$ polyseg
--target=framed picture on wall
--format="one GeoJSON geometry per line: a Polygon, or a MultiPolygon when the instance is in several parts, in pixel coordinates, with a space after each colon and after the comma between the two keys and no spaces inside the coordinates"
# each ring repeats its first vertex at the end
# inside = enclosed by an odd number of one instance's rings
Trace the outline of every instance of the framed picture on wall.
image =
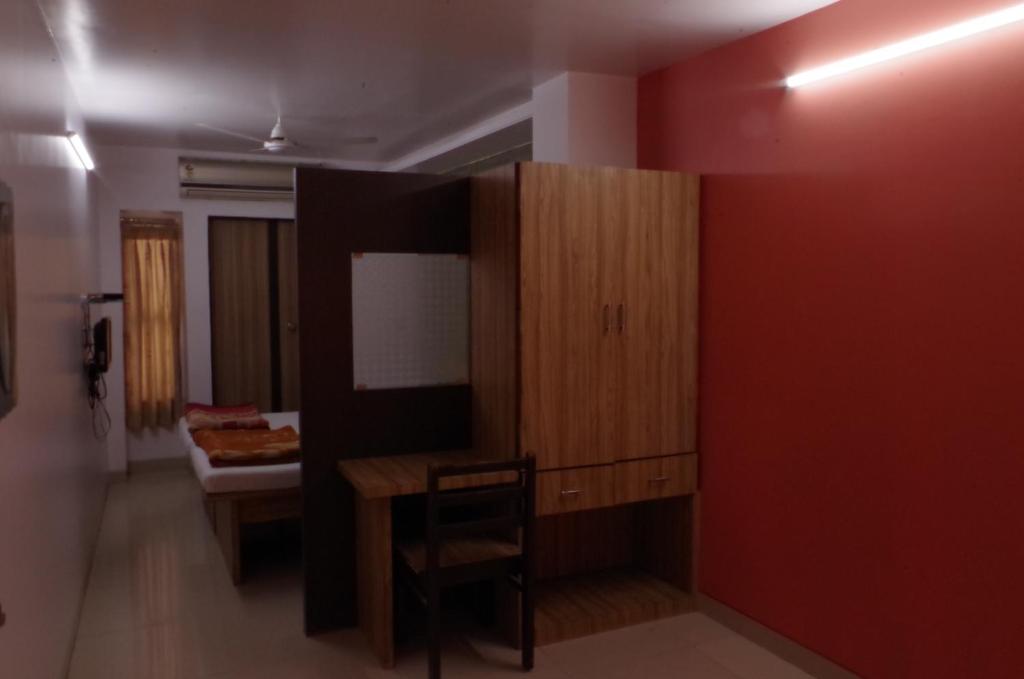
{"type": "Polygon", "coordinates": [[[13,199],[10,188],[0,182],[0,419],[10,412],[16,404],[17,390],[16,367],[16,304],[13,217],[13,199]]]}

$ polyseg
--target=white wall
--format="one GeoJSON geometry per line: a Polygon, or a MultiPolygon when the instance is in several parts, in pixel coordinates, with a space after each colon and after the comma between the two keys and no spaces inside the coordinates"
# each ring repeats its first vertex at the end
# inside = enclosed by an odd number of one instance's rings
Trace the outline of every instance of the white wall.
{"type": "Polygon", "coordinates": [[[569,73],[564,73],[534,88],[533,95],[533,159],[542,162],[567,162],[571,156],[569,128],[570,121],[569,108],[569,73]]]}
{"type": "MultiPolygon", "coordinates": [[[[181,212],[183,218],[186,331],[186,397],[191,401],[212,402],[212,387],[208,247],[207,233],[209,217],[220,216],[290,218],[294,217],[294,204],[289,202],[186,200],[179,197],[178,160],[179,156],[198,157],[211,155],[180,150],[130,147],[103,147],[97,150],[97,174],[107,190],[99,209],[103,292],[122,292],[120,210],[181,212]]],[[[103,306],[103,314],[111,316],[114,326],[114,360],[107,378],[109,391],[108,404],[114,424],[108,443],[109,464],[111,471],[125,471],[129,462],[182,456],[186,454],[174,431],[157,430],[138,435],[126,432],[124,413],[124,387],[121,303],[103,306]]]]}
{"type": "Polygon", "coordinates": [[[15,206],[16,283],[18,290],[18,341],[19,404],[0,424],[0,600],[8,619],[0,634],[0,676],[22,679],[56,679],[64,677],[74,637],[76,621],[104,501],[107,476],[103,446],[92,437],[81,359],[79,295],[96,286],[98,248],[93,210],[98,186],[72,158],[62,135],[66,129],[83,129],[59,61],[34,1],[5,2],[0,41],[0,180],[13,187],[15,206]]]}
{"type": "Polygon", "coordinates": [[[637,97],[637,79],[630,77],[572,72],[568,72],[536,87],[533,100],[534,142],[534,160],[582,165],[610,166],[631,168],[636,167],[637,97]]]}

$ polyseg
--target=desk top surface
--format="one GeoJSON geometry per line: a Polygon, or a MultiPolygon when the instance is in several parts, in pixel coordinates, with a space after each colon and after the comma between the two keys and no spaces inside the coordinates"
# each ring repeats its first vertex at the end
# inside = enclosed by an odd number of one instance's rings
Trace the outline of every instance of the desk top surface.
{"type": "MultiPolygon", "coordinates": [[[[359,494],[368,499],[426,493],[428,468],[432,464],[469,464],[488,461],[471,450],[461,450],[342,460],[338,464],[339,471],[352,485],[359,494]]],[[[446,478],[440,488],[447,490],[478,486],[507,480],[508,473],[500,474],[494,473],[446,478]]]]}

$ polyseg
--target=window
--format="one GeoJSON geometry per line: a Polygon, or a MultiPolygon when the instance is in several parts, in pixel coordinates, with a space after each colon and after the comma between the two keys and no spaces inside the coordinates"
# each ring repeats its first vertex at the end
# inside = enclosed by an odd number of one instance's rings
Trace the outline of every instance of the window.
{"type": "Polygon", "coordinates": [[[121,217],[124,306],[124,337],[126,400],[126,417],[128,430],[138,432],[145,428],[171,427],[180,415],[183,403],[183,373],[181,355],[183,323],[182,235],[180,220],[165,215],[158,217],[121,217]]]}

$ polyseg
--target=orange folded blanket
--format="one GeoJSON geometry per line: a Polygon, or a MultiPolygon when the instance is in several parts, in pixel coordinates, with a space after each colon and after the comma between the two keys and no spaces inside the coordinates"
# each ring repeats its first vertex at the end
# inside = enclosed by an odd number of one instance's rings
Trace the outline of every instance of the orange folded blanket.
{"type": "Polygon", "coordinates": [[[205,451],[213,467],[228,466],[272,464],[281,464],[298,461],[300,454],[300,437],[293,427],[286,426],[279,429],[269,430],[201,430],[192,434],[196,444],[205,451]]]}

